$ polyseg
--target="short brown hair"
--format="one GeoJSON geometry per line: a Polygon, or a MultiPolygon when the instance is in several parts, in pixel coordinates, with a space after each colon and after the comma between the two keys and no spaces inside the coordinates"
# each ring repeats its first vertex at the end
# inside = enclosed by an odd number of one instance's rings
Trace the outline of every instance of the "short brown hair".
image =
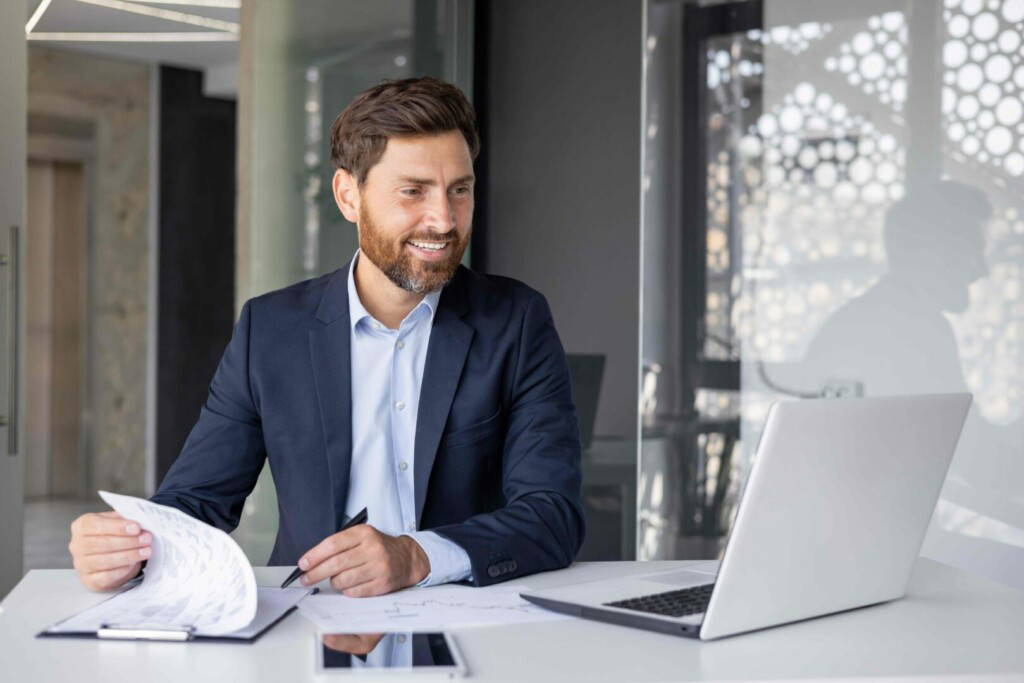
{"type": "Polygon", "coordinates": [[[473,107],[463,93],[455,86],[432,77],[422,77],[399,80],[386,80],[360,94],[338,115],[331,127],[331,157],[336,169],[344,169],[355,177],[359,186],[365,182],[368,172],[381,159],[389,137],[407,137],[448,132],[457,130],[462,133],[469,147],[471,158],[475,160],[479,152],[480,143],[473,107]]]}

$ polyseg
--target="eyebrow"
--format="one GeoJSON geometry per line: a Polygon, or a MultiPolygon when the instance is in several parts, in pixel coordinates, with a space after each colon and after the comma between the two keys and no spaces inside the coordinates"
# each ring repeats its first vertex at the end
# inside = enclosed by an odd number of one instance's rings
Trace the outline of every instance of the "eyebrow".
{"type": "MultiPolygon", "coordinates": [[[[412,177],[413,176],[403,176],[398,179],[400,183],[428,186],[434,186],[438,183],[432,179],[412,177]]],[[[472,174],[467,174],[452,181],[448,186],[451,187],[466,182],[475,180],[475,176],[472,174]]]]}

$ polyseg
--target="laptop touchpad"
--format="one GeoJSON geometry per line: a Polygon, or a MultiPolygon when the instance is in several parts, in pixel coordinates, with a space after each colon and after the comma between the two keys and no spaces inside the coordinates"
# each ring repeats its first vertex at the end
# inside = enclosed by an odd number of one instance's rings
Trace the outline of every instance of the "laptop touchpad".
{"type": "Polygon", "coordinates": [[[715,561],[692,566],[685,569],[646,575],[641,578],[646,581],[672,586],[685,587],[709,584],[715,582],[719,563],[715,561]]]}

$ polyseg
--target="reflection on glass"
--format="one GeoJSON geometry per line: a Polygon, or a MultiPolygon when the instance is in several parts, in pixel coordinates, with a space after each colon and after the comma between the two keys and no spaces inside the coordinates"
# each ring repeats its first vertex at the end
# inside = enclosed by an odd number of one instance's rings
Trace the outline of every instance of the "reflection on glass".
{"type": "Polygon", "coordinates": [[[1024,398],[1024,299],[1024,108],[1023,3],[1018,0],[958,0],[894,3],[890,12],[859,16],[843,3],[823,2],[801,10],[792,3],[767,0],[758,26],[740,24],[701,36],[701,51],[686,50],[687,31],[680,32],[681,9],[649,2],[646,72],[647,130],[656,115],[661,130],[672,129],[665,118],[679,121],[681,145],[664,138],[645,145],[644,236],[643,362],[663,369],[658,383],[671,388],[655,397],[660,417],[645,417],[641,480],[660,483],[641,500],[641,518],[659,521],[643,530],[641,557],[712,555],[721,544],[686,542],[695,532],[712,541],[726,532],[740,484],[746,475],[767,409],[775,400],[969,390],[976,396],[923,553],[1000,579],[1024,585],[1024,398]],[[705,81],[700,98],[678,98],[678,53],[702,57],[705,81]],[[674,205],[667,198],[687,172],[703,174],[702,195],[674,205]],[[721,497],[720,528],[697,524],[717,493],[721,497]],[[707,263],[696,277],[683,261],[693,244],[704,251],[707,263]],[[674,260],[656,256],[683,226],[674,260]],[[703,150],[702,164],[687,163],[687,148],[703,150]],[[734,441],[729,439],[728,421],[739,423],[734,441]],[[687,305],[690,291],[700,292],[699,302],[687,305]],[[676,293],[655,294],[669,282],[676,293]]]}
{"type": "Polygon", "coordinates": [[[321,637],[322,661],[325,670],[338,669],[372,670],[387,669],[425,670],[437,672],[436,667],[455,667],[455,661],[443,633],[427,633],[395,632],[384,634],[325,634],[321,637]]]}
{"type": "Polygon", "coordinates": [[[957,182],[943,181],[914,190],[890,206],[886,214],[882,238],[887,264],[885,272],[862,293],[835,309],[813,335],[798,369],[803,381],[817,377],[809,386],[820,386],[828,382],[858,384],[862,391],[872,394],[897,394],[911,392],[951,392],[967,390],[953,328],[944,314],[962,314],[970,307],[969,286],[989,274],[984,254],[985,237],[983,230],[993,211],[982,191],[957,182]]]}
{"type": "MultiPolygon", "coordinates": [[[[375,652],[386,634],[377,634],[326,634],[322,636],[323,658],[325,667],[332,668],[355,668],[359,665],[352,663],[354,657],[359,663],[366,664],[371,654],[375,652]]],[[[390,648],[382,646],[379,653],[390,655],[390,648]]],[[[391,657],[386,655],[383,666],[389,666],[391,657]]]]}

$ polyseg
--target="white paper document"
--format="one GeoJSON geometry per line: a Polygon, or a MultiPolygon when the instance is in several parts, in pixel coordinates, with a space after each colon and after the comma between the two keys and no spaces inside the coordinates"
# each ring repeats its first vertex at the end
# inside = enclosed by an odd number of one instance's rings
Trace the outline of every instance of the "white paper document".
{"type": "MultiPolygon", "coordinates": [[[[124,626],[148,626],[168,628],[178,625],[168,623],[138,622],[139,611],[134,602],[138,587],[123,592],[45,630],[49,634],[63,634],[94,633],[105,625],[124,626]]],[[[235,639],[253,639],[270,626],[309,594],[310,590],[290,588],[283,589],[259,586],[257,590],[257,610],[254,619],[248,624],[236,630],[226,632],[204,629],[196,630],[193,635],[200,637],[225,637],[235,639]]]]}
{"type": "Polygon", "coordinates": [[[366,598],[352,598],[337,594],[319,594],[308,597],[299,604],[299,611],[323,632],[342,633],[371,633],[397,631],[418,632],[432,632],[464,627],[505,624],[516,624],[565,619],[569,617],[540,608],[522,599],[519,593],[528,589],[521,585],[504,585],[481,588],[455,585],[443,585],[424,588],[412,588],[386,595],[366,598]]]}
{"type": "MultiPolygon", "coordinates": [[[[152,551],[141,584],[57,625],[51,632],[71,632],[94,631],[102,624],[175,628],[192,626],[197,635],[222,635],[238,631],[254,623],[258,602],[267,606],[292,599],[295,593],[276,596],[267,591],[259,595],[252,568],[240,547],[224,532],[191,517],[176,509],[133,497],[100,491],[100,497],[125,518],[139,523],[143,529],[152,533],[152,551]]],[[[299,591],[292,605],[304,596],[306,591],[299,591]]]]}

